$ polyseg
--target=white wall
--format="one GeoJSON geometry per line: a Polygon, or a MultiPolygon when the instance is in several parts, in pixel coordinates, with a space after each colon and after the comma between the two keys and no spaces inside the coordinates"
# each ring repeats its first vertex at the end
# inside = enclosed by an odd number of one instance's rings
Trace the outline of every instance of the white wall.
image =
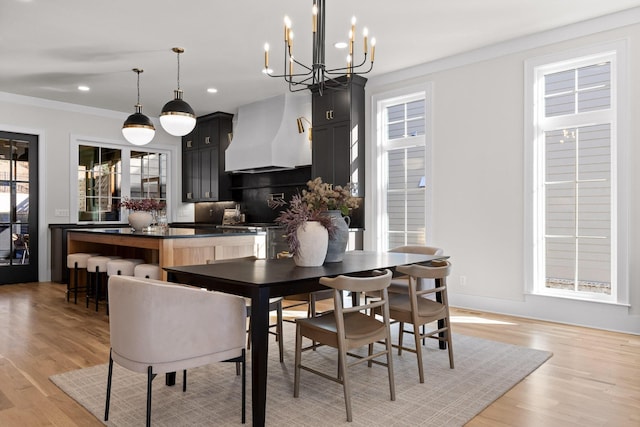
{"type": "MultiPolygon", "coordinates": [[[[430,243],[443,248],[451,257],[453,268],[450,283],[452,305],[629,332],[640,334],[640,264],[638,260],[640,245],[640,173],[632,166],[640,163],[640,128],[636,119],[640,113],[640,89],[634,76],[640,75],[640,12],[630,14],[560,30],[490,47],[433,63],[370,79],[367,86],[367,98],[404,87],[430,83],[433,88],[433,238],[430,243]],[[537,56],[620,39],[629,39],[631,99],[630,148],[630,248],[630,306],[557,299],[526,294],[524,286],[524,60],[537,56]],[[460,286],[460,276],[466,276],[466,286],[460,286]]],[[[372,202],[375,189],[368,185],[366,202],[372,202]]],[[[374,140],[375,129],[368,128],[367,141],[374,140]]],[[[365,235],[365,247],[370,247],[373,237],[365,235]]],[[[368,158],[367,171],[372,174],[373,159],[368,158]]],[[[370,174],[366,182],[376,182],[370,174]]],[[[365,209],[370,216],[373,206],[365,209]]]]}
{"type": "MultiPolygon", "coordinates": [[[[69,175],[76,167],[70,164],[70,142],[73,135],[128,146],[121,133],[122,124],[129,114],[85,107],[4,93],[0,92],[0,129],[6,131],[39,135],[39,231],[39,280],[44,281],[50,280],[50,236],[48,225],[52,223],[70,223],[70,216],[56,216],[55,211],[61,209],[72,212],[74,207],[70,205],[69,175]]],[[[181,142],[179,138],[171,136],[162,130],[157,120],[155,120],[156,134],[153,141],[146,147],[167,149],[171,151],[171,169],[170,173],[173,178],[171,186],[168,190],[172,217],[171,221],[193,221],[193,205],[180,203],[181,194],[180,165],[181,142]]]]}

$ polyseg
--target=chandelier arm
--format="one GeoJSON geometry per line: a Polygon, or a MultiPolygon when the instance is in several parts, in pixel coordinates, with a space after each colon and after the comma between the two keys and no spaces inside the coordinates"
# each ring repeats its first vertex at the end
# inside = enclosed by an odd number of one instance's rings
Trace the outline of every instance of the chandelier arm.
{"type": "MultiPolygon", "coordinates": [[[[334,74],[339,71],[344,72],[348,70],[353,74],[358,74],[362,73],[358,71],[359,68],[363,66],[367,62],[366,57],[366,53],[365,56],[363,60],[360,64],[349,66],[327,69],[325,71],[330,74],[332,73],[334,74]]],[[[371,69],[370,67],[369,72],[371,69]]]]}
{"type": "Polygon", "coordinates": [[[304,73],[284,74],[276,75],[271,73],[267,73],[268,76],[276,78],[280,78],[299,77],[309,76],[312,74],[312,70],[307,71],[309,72],[304,73]]]}
{"type": "Polygon", "coordinates": [[[299,61],[292,57],[294,63],[301,66],[310,72],[314,71],[313,70],[313,68],[308,66],[303,63],[299,62],[299,61]]]}
{"type": "Polygon", "coordinates": [[[356,75],[365,74],[371,72],[373,67],[373,63],[371,63],[370,67],[365,71],[360,71],[356,69],[360,67],[364,64],[361,64],[356,67],[346,67],[336,68],[328,70],[326,70],[326,73],[330,75],[335,75],[342,74],[349,69],[351,73],[356,75]]]}

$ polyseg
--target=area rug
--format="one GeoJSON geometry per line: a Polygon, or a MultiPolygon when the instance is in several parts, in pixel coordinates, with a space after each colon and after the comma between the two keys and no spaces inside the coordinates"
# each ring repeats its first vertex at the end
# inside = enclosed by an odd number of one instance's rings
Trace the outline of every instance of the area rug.
{"type": "MultiPolygon", "coordinates": [[[[293,398],[294,326],[285,322],[285,360],[283,364],[278,362],[277,344],[270,344],[266,425],[271,426],[333,426],[343,424],[355,426],[462,426],[551,357],[551,353],[457,334],[453,336],[455,369],[449,369],[448,352],[437,349],[437,341],[429,340],[424,351],[425,369],[425,383],[419,384],[416,355],[407,351],[393,357],[397,401],[390,401],[386,368],[376,365],[369,369],[364,363],[351,368],[353,423],[347,424],[342,386],[302,370],[300,398],[293,398]]],[[[182,393],[181,374],[175,387],[164,386],[164,376],[158,376],[153,383],[152,426],[213,426],[240,425],[241,377],[235,375],[235,365],[230,363],[220,363],[205,367],[189,370],[187,392],[182,393]]],[[[145,425],[146,375],[133,373],[114,364],[110,417],[106,425],[117,427],[145,425]]],[[[101,421],[104,415],[107,364],[54,375],[49,379],[101,421]]],[[[330,374],[336,373],[336,352],[329,347],[303,353],[303,361],[330,374]]],[[[248,363],[247,376],[247,423],[251,425],[251,397],[250,368],[248,363]]]]}

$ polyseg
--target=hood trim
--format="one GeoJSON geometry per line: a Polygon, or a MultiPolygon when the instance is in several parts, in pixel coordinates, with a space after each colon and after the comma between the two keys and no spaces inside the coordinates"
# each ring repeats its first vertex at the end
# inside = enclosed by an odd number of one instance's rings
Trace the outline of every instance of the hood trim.
{"type": "Polygon", "coordinates": [[[255,173],[288,169],[311,164],[311,148],[305,133],[299,134],[296,119],[300,117],[311,117],[311,95],[307,94],[303,96],[287,93],[242,106],[238,110],[237,117],[232,140],[225,153],[226,172],[245,173],[255,173]]]}

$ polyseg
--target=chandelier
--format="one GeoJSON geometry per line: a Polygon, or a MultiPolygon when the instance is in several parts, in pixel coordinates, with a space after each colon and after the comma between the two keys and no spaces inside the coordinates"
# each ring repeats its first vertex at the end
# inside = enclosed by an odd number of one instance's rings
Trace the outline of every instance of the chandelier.
{"type": "Polygon", "coordinates": [[[264,61],[264,68],[263,72],[271,77],[283,78],[288,83],[290,92],[294,92],[317,87],[321,96],[324,88],[337,88],[345,86],[345,82],[336,80],[338,76],[346,75],[348,81],[352,75],[368,73],[372,70],[375,56],[375,38],[371,39],[369,47],[367,27],[363,29],[363,57],[360,63],[354,63],[355,28],[356,18],[352,16],[348,45],[349,51],[345,67],[327,68],[325,61],[325,9],[324,0],[313,0],[312,15],[312,65],[306,65],[295,59],[293,52],[293,42],[294,36],[291,26],[291,21],[287,15],[284,19],[284,61],[283,74],[275,75],[269,67],[269,53],[270,47],[268,43],[265,44],[264,61]],[[370,65],[366,64],[369,49],[370,51],[370,65]],[[299,67],[303,71],[298,71],[299,67]]]}

